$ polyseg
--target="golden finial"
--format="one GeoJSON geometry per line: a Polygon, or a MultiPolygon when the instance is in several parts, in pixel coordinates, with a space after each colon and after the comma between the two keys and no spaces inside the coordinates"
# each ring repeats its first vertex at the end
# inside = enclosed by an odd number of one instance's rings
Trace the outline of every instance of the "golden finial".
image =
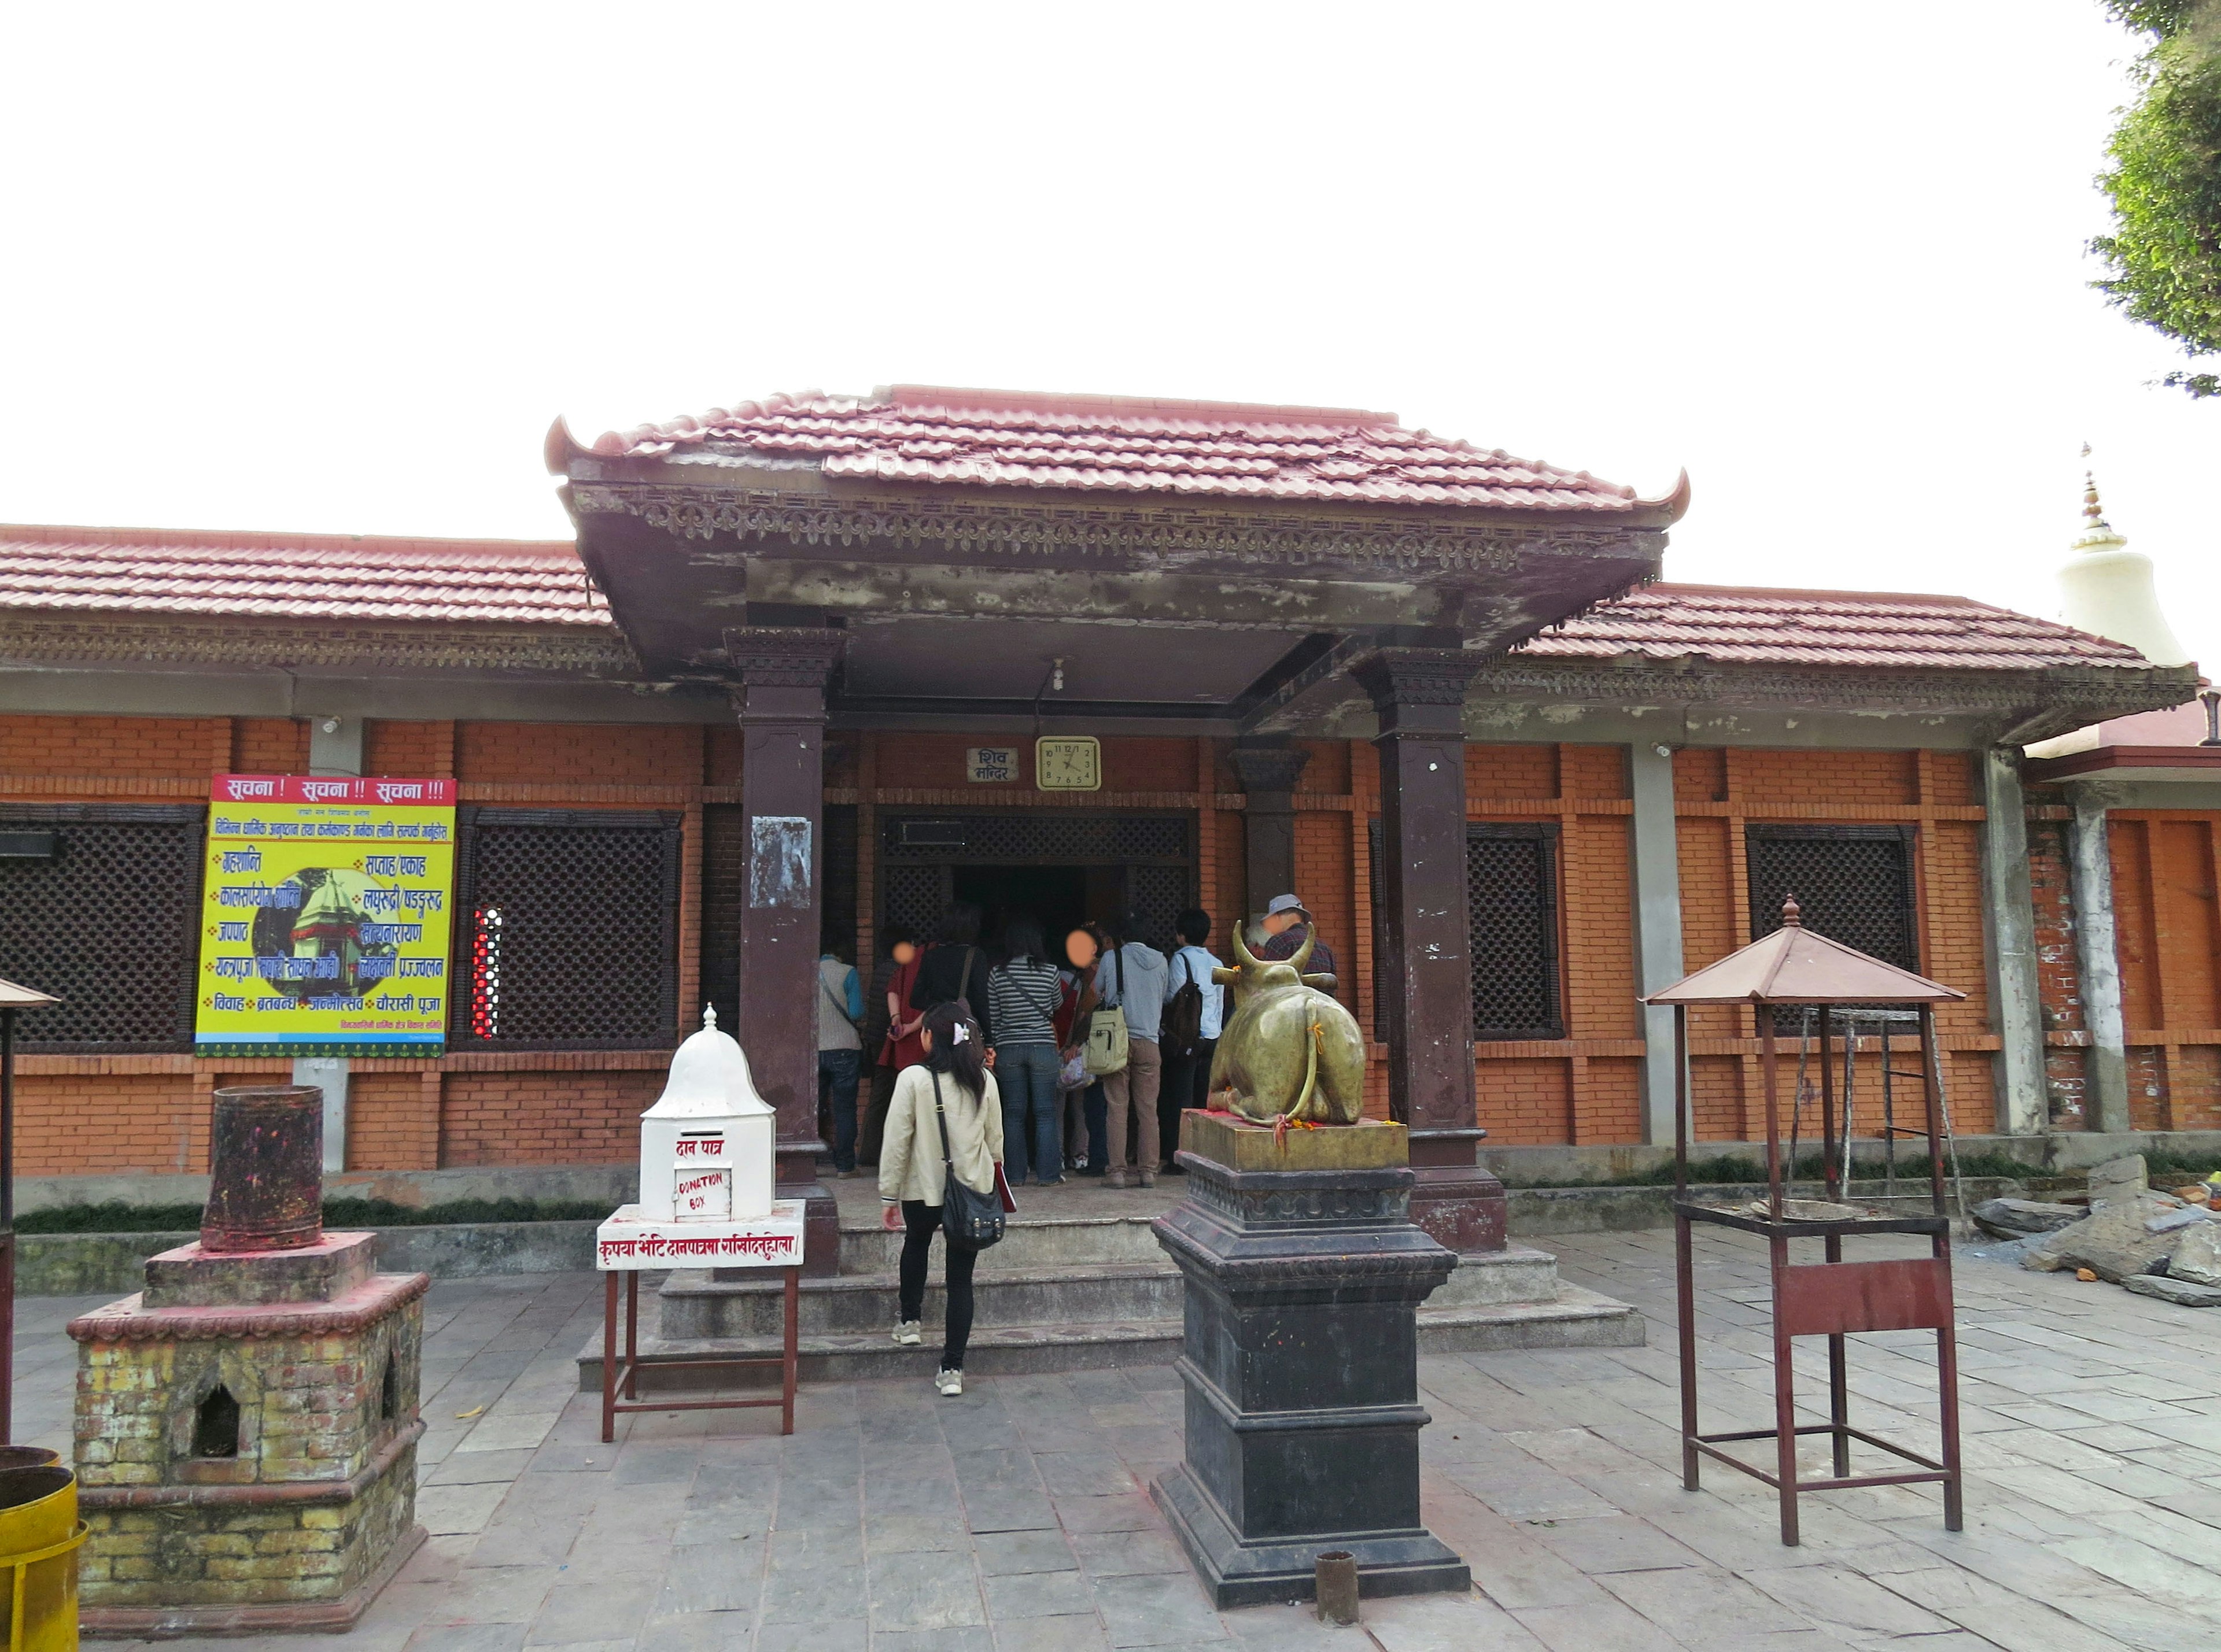
{"type": "MultiPolygon", "coordinates": [[[[2088,529],[2110,528],[2104,518],[2099,502],[2099,495],[2093,471],[2086,467],[2086,482],[2082,514],[2088,529]]],[[[2086,440],[2081,448],[2081,455],[2086,463],[2092,454],[2092,447],[2086,440]]]]}

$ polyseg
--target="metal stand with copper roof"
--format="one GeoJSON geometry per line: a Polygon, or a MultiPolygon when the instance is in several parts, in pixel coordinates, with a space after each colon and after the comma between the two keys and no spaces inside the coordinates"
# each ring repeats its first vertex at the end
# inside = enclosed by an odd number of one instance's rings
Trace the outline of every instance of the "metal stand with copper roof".
{"type": "Polygon", "coordinates": [[[1698,1488],[1700,1457],[1710,1456],[1777,1488],[1783,1543],[1798,1545],[1799,1492],[1929,1482],[1943,1484],[1947,1530],[1961,1530],[1963,1515],[1949,1230],[1943,1160],[1945,1132],[1933,1007],[1966,995],[1803,929],[1793,897],[1785,901],[1782,928],[1643,1001],[1674,1007],[1676,1049],[1675,1162],[1676,1262],[1685,1487],[1698,1488]],[[1918,1010],[1926,1108],[1925,1136],[1929,1144],[1932,1214],[1870,1216],[1841,1202],[1849,1172],[1847,1138],[1838,1156],[1829,1044],[1841,1007],[1911,1004],[1918,1010]],[[1692,1224],[1708,1223],[1766,1237],[1771,1261],[1775,1420],[1773,1428],[1705,1434],[1699,1432],[1692,1224]],[[1754,1006],[1765,1096],[1768,1197],[1762,1206],[1726,1207],[1691,1200],[1686,1174],[1690,1134],[1688,1007],[1705,1004],[1754,1006]],[[1931,1458],[1849,1424],[1845,1337],[1851,1333],[1919,1329],[1936,1331],[1941,1401],[1941,1458],[1931,1458]],[[1785,1200],[1781,1142],[1774,1006],[1817,1007],[1825,1200],[1785,1200]],[[1830,1421],[1799,1425],[1795,1417],[1793,1337],[1823,1335],[1829,1338],[1830,1421]],[[1927,1235],[1930,1256],[1845,1261],[1844,1238],[1895,1233],[1927,1235]],[[1824,1478],[1799,1479],[1797,1441],[1807,1435],[1827,1435],[1832,1446],[1832,1473],[1824,1478]],[[1911,1468],[1859,1475],[1850,1472],[1854,1440],[1906,1462],[1911,1468]],[[1770,1474],[1722,1448],[1750,1440],[1774,1440],[1777,1463],[1770,1474]],[[1821,1239],[1823,1262],[1792,1264],[1792,1240],[1821,1239]]]}

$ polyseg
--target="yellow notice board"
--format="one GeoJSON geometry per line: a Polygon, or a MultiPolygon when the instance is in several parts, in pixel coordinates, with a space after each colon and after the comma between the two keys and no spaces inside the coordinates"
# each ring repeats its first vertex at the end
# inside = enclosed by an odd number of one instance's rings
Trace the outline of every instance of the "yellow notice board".
{"type": "Polygon", "coordinates": [[[449,1006],[450,909],[454,876],[455,782],[445,780],[220,775],[213,782],[207,845],[195,1039],[199,1055],[440,1054],[449,1006]]]}

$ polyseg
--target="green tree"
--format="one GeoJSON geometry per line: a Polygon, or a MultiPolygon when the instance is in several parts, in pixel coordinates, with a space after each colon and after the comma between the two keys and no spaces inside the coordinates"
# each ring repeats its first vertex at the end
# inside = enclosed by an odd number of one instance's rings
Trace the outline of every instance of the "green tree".
{"type": "MultiPolygon", "coordinates": [[[[2107,148],[2114,165],[2098,179],[2112,203],[2115,232],[2091,242],[2110,271],[2098,284],[2112,305],[2179,342],[2195,366],[2221,353],[2221,0],[2105,0],[2116,19],[2146,35],[2149,46],[2137,65],[2142,92],[2124,112],[2107,148]]],[[[2185,371],[2168,374],[2164,382],[2199,396],[2221,396],[2221,371],[2185,371]]]]}

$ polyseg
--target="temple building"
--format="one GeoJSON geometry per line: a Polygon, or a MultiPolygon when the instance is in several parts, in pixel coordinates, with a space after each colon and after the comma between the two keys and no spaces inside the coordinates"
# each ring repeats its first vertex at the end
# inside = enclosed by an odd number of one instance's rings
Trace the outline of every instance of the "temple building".
{"type": "MultiPolygon", "coordinates": [[[[623,1164],[677,1044],[715,1004],[779,1116],[782,1188],[816,1192],[815,960],[828,947],[868,963],[887,925],[927,925],[954,899],[1065,923],[1141,910],[1162,944],[1186,907],[1210,913],[1215,937],[1293,890],[1342,962],[1337,993],[1372,1037],[1368,1108],[1411,1125],[1423,1220],[1461,1250],[1502,1234],[1495,1179],[1545,1148],[1599,1172],[1671,1135],[1671,1027],[1636,998],[1769,931],[1792,889],[1809,926],[1968,993],[1941,1013],[1949,1104],[1961,1137],[2221,1129],[2221,776],[2201,751],[2090,744],[2036,759],[2022,748],[2195,701],[2196,670],[2094,634],[1953,596],[1686,586],[1660,579],[1669,530],[1689,505],[1401,426],[1384,413],[893,387],[867,397],[783,396],[582,444],[559,424],[547,445],[576,542],[523,543],[57,527],[0,528],[0,973],[66,1001],[22,1019],[18,1172],[135,1179],[204,1170],[210,1091],[292,1070],[285,1056],[194,1053],[210,776],[229,774],[452,778],[459,807],[444,1044],[326,1062],[347,1171],[623,1164]]],[[[1699,1013],[1691,1054],[1702,1138],[1735,1143],[1761,1134],[1751,1013],[1699,1013]]]]}

